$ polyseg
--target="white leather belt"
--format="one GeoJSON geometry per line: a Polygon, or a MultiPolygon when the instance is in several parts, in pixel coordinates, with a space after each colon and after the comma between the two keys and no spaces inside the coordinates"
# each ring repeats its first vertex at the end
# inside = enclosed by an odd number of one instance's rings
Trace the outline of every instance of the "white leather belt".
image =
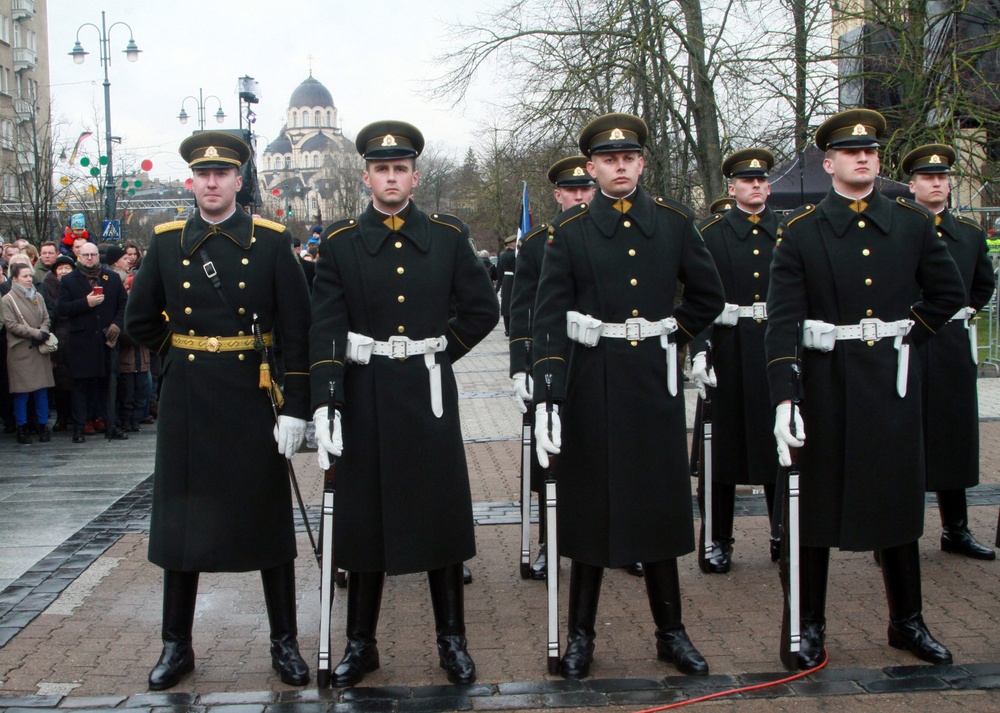
{"type": "Polygon", "coordinates": [[[505,276],[514,276],[514,272],[512,271],[506,271],[502,274],[505,276]]]}
{"type": "Polygon", "coordinates": [[[966,307],[959,310],[949,321],[963,321],[965,329],[967,330],[970,342],[971,352],[971,357],[974,364],[978,365],[978,333],[977,324],[973,318],[977,314],[976,310],[970,307],[966,307]]]}
{"type": "Polygon", "coordinates": [[[349,331],[346,358],[347,363],[365,365],[369,363],[372,355],[383,356],[402,361],[412,356],[423,355],[426,367],[429,373],[432,412],[439,418],[443,415],[443,403],[440,365],[436,362],[434,354],[446,350],[448,339],[444,336],[419,340],[415,340],[402,336],[394,336],[386,341],[377,341],[370,337],[349,331]]]}
{"type": "Polygon", "coordinates": [[[676,320],[671,317],[655,322],[651,322],[643,318],[631,318],[622,323],[607,323],[587,315],[571,310],[567,314],[567,334],[570,339],[589,347],[595,347],[602,337],[639,341],[658,336],[666,353],[668,393],[672,396],[677,396],[677,344],[669,339],[669,335],[679,329],[676,320]]]}
{"type": "Polygon", "coordinates": [[[862,319],[859,324],[845,325],[835,325],[817,320],[805,320],[803,324],[803,345],[807,348],[827,352],[832,351],[836,341],[847,340],[856,340],[873,342],[889,337],[894,337],[894,347],[897,351],[897,392],[901,398],[906,395],[910,345],[902,341],[914,324],[913,320],[905,319],[892,322],[884,322],[876,318],[862,319]]]}
{"type": "Polygon", "coordinates": [[[742,306],[734,304],[726,303],[724,308],[718,317],[714,320],[714,324],[720,326],[736,326],[740,318],[748,318],[753,319],[759,322],[767,319],[767,308],[765,302],[756,302],[748,306],[742,306]]]}

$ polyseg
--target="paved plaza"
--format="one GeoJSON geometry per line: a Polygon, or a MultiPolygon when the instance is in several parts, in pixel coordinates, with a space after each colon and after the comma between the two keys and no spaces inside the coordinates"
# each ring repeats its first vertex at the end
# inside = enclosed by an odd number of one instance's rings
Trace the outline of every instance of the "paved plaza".
{"type": "MultiPolygon", "coordinates": [[[[148,694],[145,680],[160,651],[161,571],[146,560],[155,425],[121,443],[93,437],[75,446],[67,433],[55,434],[51,443],[21,447],[5,436],[0,447],[0,710],[166,710],[224,713],[296,713],[476,710],[643,710],[786,677],[777,656],[782,601],[776,566],[768,559],[768,531],[763,497],[746,489],[738,494],[734,565],[729,575],[703,575],[693,553],[679,560],[686,629],[712,668],[708,678],[688,678],[656,659],[651,617],[642,582],[621,570],[607,571],[600,604],[595,659],[589,680],[574,682],[546,674],[545,584],[519,578],[519,418],[509,394],[506,340],[499,328],[456,366],[477,528],[478,555],[469,562],[475,581],[465,589],[469,647],[478,667],[478,683],[465,687],[451,686],[438,666],[428,586],[424,574],[388,578],[378,633],[382,666],[355,689],[317,691],[314,684],[298,690],[281,684],[270,665],[267,622],[258,574],[202,574],[194,630],[195,672],[169,693],[148,694]]],[[[921,550],[926,619],[934,634],[954,652],[954,666],[929,666],[886,644],[887,614],[881,576],[869,553],[832,553],[827,638],[829,665],[808,677],[697,705],[715,711],[983,711],[1000,709],[1000,562],[979,562],[941,553],[936,503],[930,495],[921,550]]],[[[981,541],[993,544],[1000,501],[1000,378],[980,378],[982,481],[969,495],[971,528],[981,541]]],[[[315,666],[319,628],[319,570],[304,529],[299,523],[297,572],[300,647],[311,667],[315,666]]],[[[314,527],[318,521],[322,479],[313,453],[301,453],[293,460],[314,527]]],[[[346,590],[338,590],[333,611],[335,660],[343,649],[346,590]]],[[[690,426],[696,393],[687,388],[690,426]]],[[[569,589],[565,580],[561,589],[563,619],[569,589]]]]}

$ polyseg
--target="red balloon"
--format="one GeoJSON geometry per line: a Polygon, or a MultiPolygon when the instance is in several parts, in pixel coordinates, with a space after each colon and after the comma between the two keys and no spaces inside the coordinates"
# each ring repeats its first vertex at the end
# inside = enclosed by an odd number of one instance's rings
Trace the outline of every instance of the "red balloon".
{"type": "Polygon", "coordinates": [[[141,167],[143,171],[150,171],[153,166],[152,160],[146,159],[141,162],[141,167]]]}
{"type": "Polygon", "coordinates": [[[277,209],[276,209],[275,213],[277,217],[281,217],[283,214],[283,209],[279,208],[277,209]]]}
{"type": "Polygon", "coordinates": [[[271,192],[273,196],[279,196],[281,192],[280,189],[274,188],[271,192]]]}
{"type": "Polygon", "coordinates": [[[187,178],[184,183],[185,188],[189,190],[193,190],[193,179],[191,178],[187,178]]]}

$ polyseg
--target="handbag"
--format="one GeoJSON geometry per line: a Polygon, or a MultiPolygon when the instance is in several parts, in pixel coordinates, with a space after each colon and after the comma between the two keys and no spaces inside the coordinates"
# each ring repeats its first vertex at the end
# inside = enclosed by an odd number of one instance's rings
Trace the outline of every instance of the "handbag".
{"type": "MultiPolygon", "coordinates": [[[[57,351],[59,343],[58,339],[55,334],[50,332],[46,340],[37,344],[38,351],[43,354],[49,354],[57,351]]],[[[14,307],[20,319],[26,327],[30,327],[20,310],[15,299],[11,299],[11,303],[14,307]]]]}

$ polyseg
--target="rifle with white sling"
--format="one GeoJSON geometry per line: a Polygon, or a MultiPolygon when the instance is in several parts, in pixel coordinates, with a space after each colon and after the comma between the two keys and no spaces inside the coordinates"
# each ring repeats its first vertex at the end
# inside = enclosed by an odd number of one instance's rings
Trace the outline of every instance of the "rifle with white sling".
{"type": "MultiPolygon", "coordinates": [[[[559,556],[557,518],[557,485],[555,477],[555,457],[550,454],[545,483],[545,507],[547,546],[547,602],[548,624],[547,651],[548,672],[554,675],[559,673],[560,654],[558,600],[558,582],[559,556]]],[[[553,377],[551,371],[551,360],[547,358],[545,379],[546,397],[546,412],[548,433],[551,441],[553,424],[553,377]]],[[[547,336],[546,345],[546,357],[549,353],[547,336]]]]}
{"type": "MultiPolygon", "coordinates": [[[[800,583],[801,579],[799,521],[799,502],[800,472],[798,466],[798,449],[789,447],[791,464],[787,469],[786,487],[783,495],[780,576],[784,596],[780,646],[780,660],[790,670],[797,670],[801,637],[800,626],[800,583]]],[[[796,344],[795,359],[792,365],[791,404],[789,425],[791,434],[796,437],[795,411],[801,401],[801,369],[798,359],[798,348],[796,344]]]]}
{"type": "MultiPolygon", "coordinates": [[[[335,571],[333,552],[335,480],[336,459],[331,455],[329,468],[325,469],[321,511],[320,530],[321,603],[320,614],[320,632],[317,671],[317,684],[320,689],[329,687],[331,680],[331,622],[335,571]]],[[[336,388],[335,379],[330,379],[329,386],[328,413],[332,437],[335,428],[336,388]]],[[[336,358],[336,341],[332,345],[334,361],[336,358]]]]}
{"type": "MultiPolygon", "coordinates": [[[[712,558],[715,543],[713,519],[712,448],[713,431],[712,416],[712,388],[705,384],[705,395],[701,401],[701,423],[702,437],[700,441],[700,455],[698,473],[700,481],[703,505],[702,520],[703,538],[698,554],[699,567],[704,571],[708,571],[707,562],[712,558]]],[[[706,343],[706,373],[711,375],[713,366],[713,349],[712,344],[709,339],[706,343]]]]}
{"type": "MultiPolygon", "coordinates": [[[[534,426],[534,409],[529,407],[523,415],[522,420],[520,491],[521,533],[520,578],[527,579],[530,575],[530,515],[531,493],[532,437],[534,426]]],[[[527,390],[531,394],[532,352],[532,342],[531,338],[525,338],[525,377],[527,390]]],[[[528,334],[531,330],[531,310],[528,309],[528,334]]]]}

